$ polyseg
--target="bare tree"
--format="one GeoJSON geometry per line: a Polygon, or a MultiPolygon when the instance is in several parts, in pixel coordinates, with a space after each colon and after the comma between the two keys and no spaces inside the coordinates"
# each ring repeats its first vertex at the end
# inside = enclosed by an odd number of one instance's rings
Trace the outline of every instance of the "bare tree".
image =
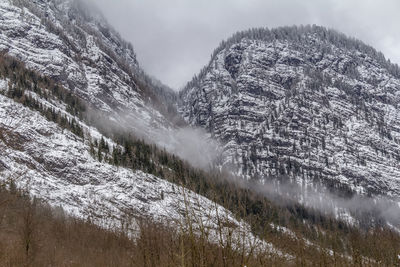
{"type": "Polygon", "coordinates": [[[34,259],[34,250],[33,248],[35,244],[35,238],[37,230],[37,199],[32,199],[31,200],[29,196],[25,196],[28,198],[23,202],[23,207],[21,207],[21,218],[20,227],[19,231],[21,244],[25,254],[26,265],[29,266],[31,265],[34,259]]]}

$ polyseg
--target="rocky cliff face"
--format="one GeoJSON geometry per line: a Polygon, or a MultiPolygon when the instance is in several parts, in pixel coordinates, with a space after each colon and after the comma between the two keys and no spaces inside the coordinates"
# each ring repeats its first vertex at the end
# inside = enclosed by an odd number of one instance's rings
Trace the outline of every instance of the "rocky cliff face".
{"type": "Polygon", "coordinates": [[[281,28],[272,30],[258,29],[236,34],[216,50],[209,65],[187,85],[180,95],[180,112],[190,124],[204,127],[224,145],[224,166],[239,166],[235,171],[249,179],[255,177],[266,181],[273,177],[277,177],[305,182],[320,181],[331,188],[365,194],[379,194],[400,197],[400,105],[400,81],[399,68],[385,60],[384,56],[363,43],[322,27],[307,26],[281,28]]]}
{"type": "MultiPolygon", "coordinates": [[[[199,234],[203,226],[207,228],[209,241],[218,244],[229,239],[238,247],[250,248],[250,244],[257,243],[260,248],[283,257],[289,257],[269,243],[259,239],[252,232],[249,224],[236,218],[234,214],[216,203],[194,192],[151,174],[111,164],[109,158],[113,151],[105,152],[94,148],[92,142],[102,140],[111,150],[123,149],[119,145],[67,111],[66,104],[49,93],[45,99],[43,91],[39,95],[30,89],[30,82],[24,81],[28,85],[19,96],[19,100],[30,99],[22,104],[13,97],[9,93],[22,85],[8,78],[0,78],[0,186],[14,186],[55,207],[60,207],[71,215],[94,223],[107,229],[116,230],[124,227],[133,235],[138,235],[137,219],[142,218],[165,224],[178,229],[189,220],[193,223],[193,229],[199,234]],[[64,128],[62,121],[76,125],[71,128],[64,128]],[[56,113],[59,119],[50,119],[56,113]],[[36,103],[28,108],[27,103],[36,103]],[[81,130],[76,131],[78,125],[81,130]]],[[[4,68],[0,63],[0,69],[4,68]]]]}
{"type": "MultiPolygon", "coordinates": [[[[255,236],[253,227],[220,205],[194,192],[160,178],[195,181],[199,191],[208,173],[202,174],[166,152],[171,151],[197,167],[207,166],[210,161],[219,161],[218,144],[214,143],[208,146],[203,142],[210,136],[187,128],[179,128],[171,118],[171,108],[178,97],[167,88],[147,77],[138,64],[133,49],[94,11],[76,0],[22,0],[8,1],[0,1],[0,184],[8,184],[12,181],[19,187],[55,206],[61,206],[71,214],[114,229],[127,224],[135,235],[135,216],[149,218],[181,228],[193,226],[197,232],[207,228],[207,239],[220,245],[247,249],[258,248],[277,257],[294,259],[282,239],[271,239],[281,250],[255,236]],[[160,158],[152,154],[156,147],[140,141],[133,147],[130,133],[149,137],[164,149],[160,158]],[[81,105],[82,98],[95,113],[108,114],[109,118],[87,114],[86,105],[81,105]],[[4,56],[4,52],[19,59],[25,64],[4,56]]],[[[203,127],[223,145],[222,165],[245,178],[258,178],[264,181],[274,178],[295,180],[309,186],[318,181],[335,189],[399,197],[400,192],[398,103],[399,71],[372,48],[331,31],[316,27],[274,29],[273,31],[255,30],[237,34],[217,49],[209,66],[181,92],[179,103],[181,113],[190,124],[203,127]]],[[[269,227],[285,236],[320,250],[319,245],[280,225],[280,216],[269,227]]],[[[330,205],[341,220],[357,225],[352,215],[331,201],[330,205]]],[[[248,208],[256,215],[268,216],[255,199],[248,208]]],[[[326,207],[326,194],[318,199],[326,207]]],[[[300,222],[308,224],[299,212],[300,222]]],[[[263,193],[264,187],[259,187],[256,194],[263,193]]],[[[213,183],[206,181],[204,187],[211,187],[213,183]]],[[[225,175],[220,171],[214,178],[225,175]]]]}
{"type": "Polygon", "coordinates": [[[118,120],[123,121],[121,114],[130,116],[135,121],[140,119],[142,128],[150,128],[155,125],[162,128],[171,126],[165,116],[169,107],[163,99],[174,99],[174,93],[169,89],[152,81],[139,67],[132,45],[123,40],[119,35],[93,7],[89,7],[81,1],[76,0],[54,1],[39,0],[29,1],[10,1],[6,0],[0,2],[0,51],[5,51],[25,62],[28,67],[41,73],[55,80],[91,104],[94,108],[108,113],[118,120]]]}
{"type": "MultiPolygon", "coordinates": [[[[77,96],[85,101],[95,113],[108,114],[113,122],[118,121],[121,129],[140,135],[167,135],[174,126],[168,117],[168,108],[176,95],[169,89],[148,77],[139,67],[132,46],[124,41],[105,21],[97,12],[78,1],[47,1],[43,0],[25,1],[6,1],[0,1],[0,132],[0,185],[13,181],[19,189],[25,189],[32,195],[46,201],[53,206],[61,206],[72,215],[86,219],[107,228],[129,227],[135,235],[135,217],[142,217],[178,227],[181,222],[191,219],[197,232],[201,225],[210,229],[210,241],[218,243],[232,237],[241,245],[248,246],[252,241],[260,242],[264,248],[283,255],[270,244],[260,240],[252,234],[249,225],[236,219],[233,213],[202,196],[153,175],[137,170],[114,166],[99,149],[94,153],[93,141],[105,140],[111,154],[114,149],[125,149],[102,134],[89,123],[87,117],[70,110],[77,96]],[[57,98],[51,88],[58,90],[62,87],[72,94],[57,98]],[[18,59],[26,65],[15,62],[7,64],[3,52],[18,59]],[[221,220],[226,222],[227,226],[218,225],[221,220]],[[192,218],[187,217],[188,208],[192,218]],[[98,152],[100,159],[93,154],[98,152]],[[66,124],[73,127],[65,128],[66,124]],[[243,232],[247,238],[242,238],[243,232]]],[[[95,124],[101,126],[101,121],[95,124]]]]}

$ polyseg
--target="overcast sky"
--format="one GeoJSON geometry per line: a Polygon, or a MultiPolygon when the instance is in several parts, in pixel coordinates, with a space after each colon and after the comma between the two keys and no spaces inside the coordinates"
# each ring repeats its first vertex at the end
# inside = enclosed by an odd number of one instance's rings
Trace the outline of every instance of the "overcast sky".
{"type": "Polygon", "coordinates": [[[333,28],[360,39],[381,51],[394,62],[400,63],[400,0],[394,0],[111,0],[88,0],[95,3],[102,11],[112,26],[121,33],[124,38],[132,43],[137,54],[140,64],[146,71],[174,89],[179,89],[209,61],[210,55],[220,42],[239,30],[243,30],[254,27],[267,27],[271,28],[279,26],[306,24],[316,24],[333,28]]]}

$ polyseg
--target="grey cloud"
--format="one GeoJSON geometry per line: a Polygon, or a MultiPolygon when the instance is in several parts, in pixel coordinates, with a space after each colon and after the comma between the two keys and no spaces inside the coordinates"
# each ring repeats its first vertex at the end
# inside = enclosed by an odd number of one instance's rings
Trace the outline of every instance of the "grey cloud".
{"type": "Polygon", "coordinates": [[[207,134],[204,129],[190,127],[190,126],[178,128],[169,128],[159,127],[153,124],[149,124],[138,115],[134,113],[127,113],[125,114],[118,114],[119,118],[116,120],[122,121],[120,125],[121,129],[134,132],[136,137],[141,138],[150,143],[156,144],[158,147],[163,148],[170,153],[176,155],[190,163],[193,167],[207,170],[220,163],[222,150],[219,142],[211,138],[210,134],[207,134]]]}
{"type": "Polygon", "coordinates": [[[397,13],[400,9],[400,2],[396,0],[324,0],[196,0],[96,0],[87,0],[95,3],[103,12],[113,26],[121,32],[122,36],[133,43],[141,64],[148,73],[155,76],[165,83],[176,89],[182,86],[208,62],[211,53],[223,39],[227,38],[236,31],[254,27],[271,27],[299,24],[317,24],[333,28],[360,39],[381,51],[394,62],[400,63],[400,50],[398,46],[400,39],[400,33],[397,28],[400,23],[400,18],[397,13]]]}
{"type": "Polygon", "coordinates": [[[292,182],[284,176],[279,182],[273,179],[266,179],[267,182],[261,184],[256,182],[249,185],[251,189],[259,193],[264,194],[271,200],[277,204],[284,206],[293,203],[300,203],[306,207],[319,212],[325,215],[331,216],[348,223],[358,225],[364,227],[369,227],[373,225],[382,225],[386,224],[399,232],[400,226],[400,199],[393,199],[383,196],[377,196],[372,198],[364,195],[355,194],[351,196],[341,196],[336,193],[332,193],[323,185],[316,183],[309,183],[307,185],[296,182],[292,182]]]}

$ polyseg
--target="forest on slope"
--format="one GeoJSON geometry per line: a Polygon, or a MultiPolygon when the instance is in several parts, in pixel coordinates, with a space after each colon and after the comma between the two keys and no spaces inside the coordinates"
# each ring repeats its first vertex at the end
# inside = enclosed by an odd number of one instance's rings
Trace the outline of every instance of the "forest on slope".
{"type": "MultiPolygon", "coordinates": [[[[250,189],[244,185],[233,181],[229,174],[216,170],[208,172],[191,167],[188,163],[165,151],[134,137],[130,133],[119,132],[117,127],[115,132],[109,132],[103,128],[105,134],[115,140],[124,149],[111,148],[102,140],[90,140],[93,149],[92,156],[100,161],[152,173],[207,197],[232,211],[239,218],[245,219],[251,226],[254,233],[261,238],[267,240],[280,249],[294,256],[297,263],[331,263],[337,261],[360,263],[396,265],[399,246],[399,235],[394,231],[379,226],[370,228],[362,229],[352,226],[316,211],[308,209],[298,204],[282,200],[280,205],[270,201],[262,194],[250,189]]],[[[2,78],[8,79],[10,88],[5,94],[10,98],[40,112],[48,119],[73,132],[80,138],[82,132],[76,124],[67,123],[55,113],[50,110],[44,110],[42,106],[29,97],[29,93],[36,89],[38,94],[51,99],[64,102],[68,107],[70,114],[77,114],[76,119],[89,120],[85,115],[86,105],[82,99],[70,94],[61,86],[47,78],[25,68],[24,64],[2,53],[0,73],[2,78]]],[[[6,186],[12,191],[12,186],[6,186]]]]}
{"type": "MultiPolygon", "coordinates": [[[[125,256],[129,254],[144,259],[137,261],[138,266],[185,265],[203,261],[204,265],[229,266],[246,263],[250,266],[281,263],[299,265],[381,265],[396,266],[399,253],[399,234],[388,226],[375,206],[370,210],[360,212],[357,223],[351,224],[326,212],[309,208],[280,196],[271,198],[262,191],[259,184],[248,183],[220,168],[206,170],[193,167],[188,161],[151,142],[136,135],[134,130],[112,119],[106,109],[132,105],[134,99],[134,106],[147,115],[160,115],[158,119],[168,118],[168,123],[180,125],[174,106],[177,97],[140,71],[132,47],[126,43],[107,25],[86,13],[78,6],[67,11],[46,5],[34,6],[47,1],[17,1],[1,2],[0,7],[8,15],[3,17],[2,46],[7,48],[0,58],[0,75],[5,84],[2,94],[18,108],[24,107],[61,128],[63,134],[73,135],[78,142],[85,144],[92,160],[96,161],[97,166],[111,166],[112,170],[125,170],[137,173],[141,172],[161,178],[172,183],[174,188],[187,188],[228,209],[238,220],[242,219],[251,226],[252,233],[273,245],[277,250],[285,253],[272,255],[267,251],[248,253],[243,253],[244,248],[233,246],[229,239],[214,245],[202,239],[202,231],[194,233],[187,229],[169,228],[156,222],[150,228],[148,238],[130,240],[126,231],[110,229],[111,233],[98,227],[93,221],[87,225],[89,231],[100,231],[99,236],[112,235],[119,240],[115,246],[115,253],[122,253],[120,265],[130,262],[125,256]],[[53,44],[58,55],[54,58],[47,58],[43,63],[36,57],[41,50],[53,51],[53,44]],[[95,137],[88,133],[87,125],[102,132],[95,137]],[[153,244],[163,244],[161,248],[170,247],[173,255],[166,256],[166,252],[153,244]],[[21,39],[11,47],[9,40],[17,36],[21,39]],[[26,41],[41,40],[30,44],[29,51],[25,51],[26,41]],[[22,62],[7,54],[22,56],[22,62]],[[129,251],[120,248],[118,244],[125,244],[129,251]],[[148,247],[144,253],[139,247],[148,247]],[[79,51],[86,51],[81,58],[79,51]],[[66,56],[67,61],[59,61],[66,56]]],[[[14,258],[2,258],[14,262],[19,258],[38,265],[48,259],[41,248],[54,245],[54,240],[46,244],[45,236],[53,234],[53,228],[38,237],[37,258],[31,259],[31,248],[21,247],[20,224],[5,224],[3,230],[11,235],[9,241],[16,245],[14,258]]],[[[0,145],[4,148],[14,147],[23,151],[27,143],[12,129],[5,129],[4,124],[0,130],[0,145]]],[[[274,168],[282,173],[273,177],[279,181],[290,180],[293,173],[302,173],[291,157],[287,162],[280,158],[274,168]]],[[[7,203],[17,203],[22,196],[21,207],[32,210],[31,204],[38,202],[26,196],[31,192],[18,193],[9,182],[4,193],[7,203]]],[[[27,215],[6,207],[3,211],[6,217],[23,222],[27,215]]],[[[80,184],[86,178],[67,171],[59,177],[68,177],[71,184],[80,184]]],[[[398,70],[389,64],[378,54],[372,54],[387,68],[391,75],[398,75],[398,70]]],[[[397,155],[392,150],[380,148],[375,153],[395,160],[397,155]]],[[[310,71],[316,80],[312,85],[314,92],[322,91],[316,82],[325,82],[325,77],[310,71]]],[[[333,124],[335,129],[342,124],[333,117],[316,122],[323,126],[333,124]]],[[[218,220],[217,230],[228,229],[228,235],[235,230],[235,226],[218,220]]],[[[259,160],[255,152],[250,155],[245,173],[253,174],[251,163],[259,160]]],[[[235,52],[227,61],[228,68],[235,77],[235,52]]],[[[379,127],[379,135],[389,140],[390,135],[386,126],[373,124],[379,127]]],[[[364,114],[358,114],[361,119],[368,115],[373,123],[378,117],[370,116],[368,106],[363,103],[364,114]]],[[[299,40],[299,36],[291,31],[286,35],[283,29],[283,38],[299,40]]],[[[274,126],[275,134],[287,138],[287,131],[274,126]]],[[[305,143],[322,148],[324,142],[310,139],[305,143]]],[[[322,176],[318,169],[308,173],[317,180],[322,176]]],[[[253,39],[260,38],[266,32],[252,31],[253,39]]],[[[153,198],[163,200],[166,196],[166,192],[161,191],[153,198]]],[[[283,143],[292,150],[299,151],[297,144],[283,143]]],[[[357,43],[354,47],[360,47],[368,55],[372,50],[357,43]]],[[[70,247],[61,253],[72,254],[74,239],[70,247]]],[[[356,157],[358,166],[364,166],[362,157],[356,157]]],[[[88,259],[102,258],[96,251],[88,259]]],[[[331,166],[330,162],[321,157],[323,165],[331,166]]],[[[227,47],[242,37],[238,34],[227,47]]],[[[85,228],[85,224],[78,220],[78,227],[85,228]]],[[[0,161],[0,170],[5,170],[4,163],[0,161]]],[[[141,215],[132,212],[129,216],[136,217],[141,215]]],[[[259,87],[250,88],[257,92],[261,91],[259,87]]],[[[54,167],[46,166],[44,158],[43,169],[54,167]]],[[[188,218],[187,225],[191,225],[192,218],[188,218]]],[[[349,71],[352,76],[354,68],[349,67],[349,71]]],[[[52,135],[44,130],[44,135],[52,135]]],[[[10,177],[0,177],[4,181],[10,177]]],[[[273,113],[275,124],[277,116],[273,113]]],[[[354,102],[360,103],[355,96],[354,102]]]]}

